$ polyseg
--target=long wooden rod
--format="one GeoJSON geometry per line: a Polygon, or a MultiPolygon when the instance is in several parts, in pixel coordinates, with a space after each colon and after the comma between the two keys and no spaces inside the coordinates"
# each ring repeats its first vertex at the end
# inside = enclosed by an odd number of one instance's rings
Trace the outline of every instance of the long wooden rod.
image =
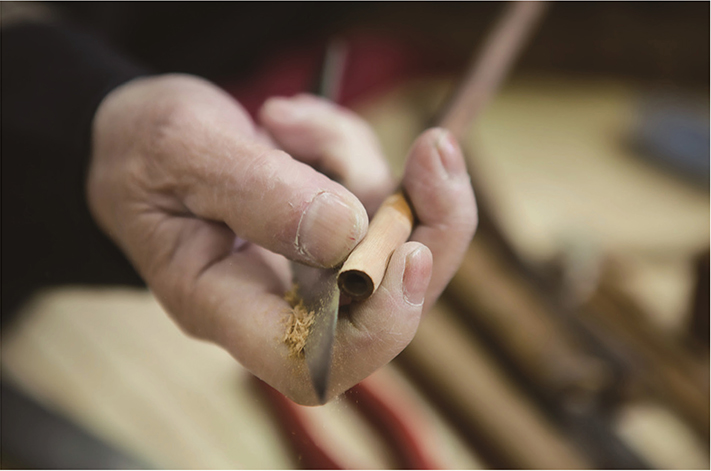
{"type": "Polygon", "coordinates": [[[431,400],[474,445],[491,467],[509,469],[574,469],[594,467],[566,434],[562,432],[510,378],[500,367],[482,343],[466,334],[455,313],[445,303],[439,302],[433,306],[432,314],[425,319],[416,337],[398,358],[398,364],[404,367],[406,374],[424,389],[431,400]]]}
{"type": "Polygon", "coordinates": [[[499,88],[532,33],[546,6],[546,2],[528,1],[520,1],[511,3],[499,22],[485,41],[479,54],[476,54],[456,91],[451,97],[437,121],[438,125],[447,129],[460,139],[464,136],[467,130],[499,88]]]}
{"type": "MultiPolygon", "coordinates": [[[[486,41],[480,54],[476,54],[471,66],[437,124],[447,129],[460,139],[469,125],[477,117],[484,106],[497,90],[514,62],[541,15],[545,6],[544,2],[513,2],[507,9],[502,18],[486,41]]],[[[369,297],[378,287],[393,251],[408,239],[412,230],[414,213],[407,203],[407,198],[401,191],[390,197],[373,218],[374,225],[365,237],[345,262],[338,276],[340,290],[355,300],[363,300],[369,297]],[[407,206],[407,211],[392,211],[393,207],[402,208],[407,206]]]]}

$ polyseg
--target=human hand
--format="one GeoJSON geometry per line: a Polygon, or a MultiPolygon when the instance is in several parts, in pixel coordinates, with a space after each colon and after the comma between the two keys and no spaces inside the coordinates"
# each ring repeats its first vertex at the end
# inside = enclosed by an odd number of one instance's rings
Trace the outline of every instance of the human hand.
{"type": "MultiPolygon", "coordinates": [[[[87,184],[88,203],[97,222],[124,251],[158,299],[187,334],[220,344],[250,371],[302,405],[317,403],[303,359],[291,357],[282,340],[290,307],[283,298],[292,280],[287,258],[315,266],[334,266],[342,262],[367,231],[367,214],[395,187],[371,130],[356,115],[309,95],[268,101],[259,114],[263,128],[257,128],[237,102],[215,86],[193,76],[171,75],[134,80],[114,90],[101,103],[94,118],[92,157],[87,184]],[[312,165],[337,178],[343,186],[315,170],[312,165]]],[[[394,358],[413,339],[421,314],[437,298],[457,268],[476,225],[474,199],[460,151],[442,130],[429,130],[418,139],[412,149],[403,182],[420,221],[410,241],[395,251],[380,289],[366,301],[346,307],[339,319],[328,398],[336,396],[394,358]]]]}

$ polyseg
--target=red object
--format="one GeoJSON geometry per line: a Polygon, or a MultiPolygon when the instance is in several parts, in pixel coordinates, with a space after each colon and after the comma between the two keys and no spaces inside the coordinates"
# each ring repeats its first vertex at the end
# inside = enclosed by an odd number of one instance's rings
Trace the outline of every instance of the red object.
{"type": "MultiPolygon", "coordinates": [[[[346,392],[345,396],[379,432],[381,436],[392,448],[397,459],[397,469],[443,469],[439,461],[433,454],[433,437],[427,422],[408,398],[407,392],[398,387],[396,383],[375,378],[371,376],[346,392]]],[[[314,424],[311,419],[305,418],[308,407],[298,405],[258,378],[254,377],[276,414],[277,419],[303,469],[347,469],[346,465],[328,452],[328,448],[311,430],[314,424]]]]}
{"type": "Polygon", "coordinates": [[[345,469],[339,463],[326,452],[324,447],[311,435],[306,424],[302,407],[288,399],[275,389],[255,376],[254,378],[276,413],[276,417],[290,442],[297,457],[303,469],[345,469]]]}
{"type": "MultiPolygon", "coordinates": [[[[347,62],[340,87],[340,96],[334,101],[349,106],[368,95],[379,93],[410,77],[444,71],[444,66],[437,59],[404,42],[395,39],[365,34],[355,34],[342,38],[347,46],[347,62]]],[[[290,96],[304,92],[311,92],[319,77],[326,43],[312,43],[295,47],[267,59],[249,79],[222,83],[221,86],[232,95],[254,116],[264,101],[270,96],[290,96]]]]}
{"type": "Polygon", "coordinates": [[[443,469],[429,451],[432,441],[428,433],[429,428],[424,418],[418,414],[415,405],[408,404],[407,395],[393,384],[383,384],[376,381],[371,377],[358,384],[345,393],[345,397],[351,401],[382,433],[383,438],[398,452],[399,467],[403,469],[443,469]]]}

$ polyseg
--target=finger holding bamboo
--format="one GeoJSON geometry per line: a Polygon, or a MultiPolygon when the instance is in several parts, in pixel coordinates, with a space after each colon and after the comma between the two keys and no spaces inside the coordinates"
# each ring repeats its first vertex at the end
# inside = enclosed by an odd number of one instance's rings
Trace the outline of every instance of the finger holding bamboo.
{"type": "Polygon", "coordinates": [[[402,183],[417,217],[417,222],[410,239],[426,245],[433,254],[432,278],[427,290],[423,309],[424,313],[435,302],[456,272],[473,237],[478,223],[477,209],[474,193],[461,149],[453,135],[448,131],[441,128],[434,128],[423,133],[414,145],[405,169],[402,183]]]}
{"type": "Polygon", "coordinates": [[[355,299],[365,299],[368,293],[376,290],[392,252],[409,238],[427,246],[433,254],[432,278],[426,292],[424,311],[436,300],[455,272],[474,233],[477,222],[475,199],[461,150],[451,133],[441,128],[434,128],[424,132],[415,142],[410,151],[402,182],[403,195],[397,193],[386,200],[371,221],[367,235],[351,254],[344,264],[339,277],[340,288],[355,299]],[[417,220],[411,235],[410,230],[413,220],[417,220]]]}

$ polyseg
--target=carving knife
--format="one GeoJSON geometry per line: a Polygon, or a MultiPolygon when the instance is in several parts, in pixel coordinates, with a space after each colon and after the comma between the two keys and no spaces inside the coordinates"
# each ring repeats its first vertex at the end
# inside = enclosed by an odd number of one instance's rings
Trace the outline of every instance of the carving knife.
{"type": "MultiPolygon", "coordinates": [[[[338,267],[325,269],[311,267],[291,261],[293,281],[297,288],[297,293],[306,311],[314,313],[314,318],[304,348],[304,354],[312,383],[320,403],[325,403],[339,307],[340,293],[337,282],[338,267]]],[[[330,42],[326,50],[319,80],[316,89],[317,94],[335,101],[338,96],[341,79],[345,65],[346,51],[345,43],[341,40],[337,39],[330,42]]]]}

